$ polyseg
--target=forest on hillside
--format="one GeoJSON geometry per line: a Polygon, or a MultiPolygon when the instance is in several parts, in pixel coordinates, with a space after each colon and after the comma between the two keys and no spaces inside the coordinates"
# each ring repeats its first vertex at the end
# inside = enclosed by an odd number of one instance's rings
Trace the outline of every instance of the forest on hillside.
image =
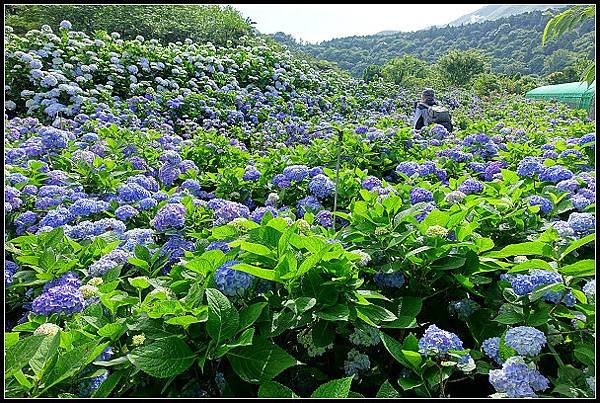
{"type": "Polygon", "coordinates": [[[541,39],[544,28],[551,17],[540,11],[535,11],[497,20],[454,27],[434,28],[412,32],[402,32],[383,35],[355,36],[334,39],[316,44],[300,44],[292,37],[283,33],[275,33],[271,37],[292,49],[301,50],[317,58],[337,63],[338,66],[349,71],[355,76],[360,77],[369,65],[383,65],[392,58],[408,54],[431,63],[435,61],[450,49],[464,50],[474,48],[481,50],[490,58],[491,70],[496,73],[509,74],[531,74],[542,75],[561,70],[575,64],[578,60],[594,58],[595,48],[595,19],[590,20],[558,38],[549,42],[542,46],[541,39]]]}

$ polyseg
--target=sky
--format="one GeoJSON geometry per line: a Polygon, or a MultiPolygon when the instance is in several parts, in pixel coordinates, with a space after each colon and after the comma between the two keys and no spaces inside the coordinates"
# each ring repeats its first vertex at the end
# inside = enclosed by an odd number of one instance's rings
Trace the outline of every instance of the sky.
{"type": "Polygon", "coordinates": [[[463,15],[475,11],[487,4],[229,4],[256,23],[255,27],[262,33],[269,34],[281,31],[291,35],[298,40],[314,43],[335,38],[357,35],[370,35],[386,30],[391,30],[408,32],[427,28],[434,25],[444,25],[463,15]]]}

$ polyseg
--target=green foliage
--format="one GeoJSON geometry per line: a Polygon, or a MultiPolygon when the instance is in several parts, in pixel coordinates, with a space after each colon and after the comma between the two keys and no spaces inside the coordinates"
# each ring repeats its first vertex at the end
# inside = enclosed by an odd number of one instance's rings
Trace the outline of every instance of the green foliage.
{"type": "Polygon", "coordinates": [[[473,77],[484,72],[488,69],[487,65],[489,59],[481,52],[475,49],[470,49],[463,51],[452,49],[440,57],[437,63],[442,72],[451,84],[462,87],[467,85],[473,77]]]}
{"type": "Polygon", "coordinates": [[[225,7],[217,5],[15,5],[8,8],[5,24],[13,27],[17,33],[22,34],[32,29],[38,29],[40,25],[47,24],[54,28],[63,20],[71,22],[75,28],[88,33],[98,30],[123,33],[125,39],[134,39],[138,34],[149,39],[155,38],[165,43],[180,41],[189,38],[197,42],[211,42],[216,45],[223,46],[238,42],[241,37],[252,33],[252,28],[248,20],[244,19],[238,11],[230,6],[225,7]]]}
{"type": "Polygon", "coordinates": [[[426,75],[427,63],[422,61],[411,55],[404,55],[404,56],[392,59],[383,66],[381,72],[382,75],[387,81],[392,82],[398,85],[405,84],[409,77],[424,78],[426,75]]]}

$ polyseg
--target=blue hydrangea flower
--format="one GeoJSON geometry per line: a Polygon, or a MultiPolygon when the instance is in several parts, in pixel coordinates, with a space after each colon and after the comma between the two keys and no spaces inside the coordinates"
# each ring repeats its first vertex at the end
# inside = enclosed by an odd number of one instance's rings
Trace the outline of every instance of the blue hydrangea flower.
{"type": "Polygon", "coordinates": [[[212,250],[220,250],[224,252],[225,253],[226,253],[233,249],[227,244],[231,241],[213,241],[207,246],[205,250],[207,251],[212,250]]]}
{"type": "Polygon", "coordinates": [[[400,271],[389,273],[379,272],[374,275],[374,280],[376,284],[380,287],[400,288],[404,285],[405,281],[404,275],[400,271]]]}
{"type": "Polygon", "coordinates": [[[315,221],[320,225],[326,228],[330,228],[333,226],[333,222],[334,218],[332,213],[328,210],[322,210],[317,213],[317,214],[315,218],[315,221]]]}
{"type": "Polygon", "coordinates": [[[283,171],[283,175],[290,181],[301,181],[309,176],[309,168],[304,165],[293,165],[286,167],[283,171]]]}
{"type": "Polygon", "coordinates": [[[464,181],[459,186],[457,190],[467,195],[474,193],[478,193],[482,191],[484,187],[483,183],[474,179],[469,178],[464,181]]]}
{"type": "Polygon", "coordinates": [[[518,356],[514,356],[507,359],[501,369],[494,369],[489,371],[489,381],[496,391],[503,394],[510,398],[531,397],[536,397],[535,391],[541,391],[546,390],[549,386],[549,380],[540,374],[533,364],[527,365],[522,357],[518,356]]]}
{"type": "Polygon", "coordinates": [[[569,225],[577,234],[582,235],[586,235],[594,232],[595,228],[595,216],[590,213],[582,213],[572,212],[567,221],[569,225]]]}
{"type": "Polygon", "coordinates": [[[248,165],[245,169],[244,175],[243,176],[243,180],[248,181],[255,181],[259,179],[261,175],[260,171],[254,166],[252,165],[248,165]]]}
{"type": "Polygon", "coordinates": [[[578,194],[574,195],[570,198],[574,208],[580,211],[582,211],[594,202],[594,201],[590,200],[582,195],[578,194]]]}
{"type": "Polygon", "coordinates": [[[559,181],[556,186],[557,190],[561,191],[562,192],[566,192],[575,193],[580,186],[578,181],[573,178],[571,179],[559,181]]]}
{"type": "Polygon", "coordinates": [[[543,214],[547,214],[552,211],[553,207],[554,207],[552,202],[546,198],[543,197],[538,195],[534,195],[529,198],[528,201],[531,206],[538,205],[540,206],[540,212],[543,214]]]}
{"type": "Polygon", "coordinates": [[[423,355],[433,355],[443,359],[450,350],[464,350],[462,342],[456,334],[441,329],[434,325],[430,325],[426,330],[423,336],[418,342],[419,352],[423,355]]]}
{"type": "Polygon", "coordinates": [[[532,327],[526,326],[520,326],[518,327],[512,328],[507,331],[504,337],[505,344],[515,350],[519,355],[533,357],[538,355],[543,347],[546,343],[546,338],[544,333],[532,327]]]}
{"type": "Polygon", "coordinates": [[[448,307],[449,313],[452,315],[457,315],[460,320],[466,321],[471,314],[481,307],[475,301],[465,298],[457,301],[450,301],[448,307]]]}
{"type": "Polygon", "coordinates": [[[416,173],[419,166],[416,162],[408,161],[403,162],[399,163],[395,170],[397,173],[401,173],[406,175],[410,177],[416,173]]]}
{"type": "Polygon", "coordinates": [[[159,180],[166,186],[171,186],[178,177],[181,172],[178,165],[173,165],[169,163],[165,163],[160,167],[158,174],[159,180]]]}
{"type": "Polygon", "coordinates": [[[170,237],[164,245],[162,249],[161,254],[169,254],[169,263],[171,264],[176,262],[180,258],[184,256],[184,251],[193,251],[195,247],[194,242],[185,239],[180,236],[176,235],[170,237]]]}
{"type": "Polygon", "coordinates": [[[573,173],[568,169],[560,165],[553,165],[555,166],[547,167],[543,168],[539,176],[539,180],[543,182],[548,182],[557,183],[563,180],[567,180],[573,178],[573,173]]]}
{"type": "Polygon", "coordinates": [[[11,261],[5,259],[5,266],[4,270],[5,278],[5,288],[7,287],[12,283],[14,274],[18,271],[18,265],[15,263],[11,261]]]}
{"type": "Polygon", "coordinates": [[[69,285],[59,285],[48,289],[32,301],[32,311],[37,314],[49,315],[53,313],[69,315],[83,310],[84,306],[84,297],[78,289],[69,285]]]}
{"type": "Polygon", "coordinates": [[[323,174],[324,172],[322,167],[314,167],[310,169],[309,172],[310,177],[315,177],[316,175],[323,174]]]}
{"type": "Polygon", "coordinates": [[[253,275],[240,271],[232,269],[230,267],[241,262],[234,260],[230,260],[219,267],[214,274],[214,279],[218,289],[226,295],[230,296],[243,295],[246,289],[248,289],[252,284],[255,277],[253,275]]]}
{"type": "Polygon", "coordinates": [[[58,149],[62,149],[67,147],[69,139],[68,133],[66,131],[52,127],[43,127],[38,130],[39,135],[40,134],[42,145],[51,150],[58,149]]]}
{"type": "Polygon", "coordinates": [[[595,133],[596,132],[583,135],[579,140],[578,144],[582,147],[590,147],[591,149],[595,149],[595,133]]]}
{"type": "Polygon", "coordinates": [[[108,371],[100,375],[93,377],[84,379],[78,383],[78,392],[81,397],[90,397],[100,386],[108,377],[108,371]]]}
{"type": "Polygon", "coordinates": [[[344,370],[347,376],[353,375],[358,376],[362,372],[366,371],[370,368],[371,364],[368,355],[361,353],[355,349],[351,349],[348,354],[347,358],[344,362],[344,370]]]}
{"type": "Polygon", "coordinates": [[[529,156],[524,158],[518,165],[516,173],[522,177],[527,177],[531,178],[540,173],[544,167],[540,160],[536,157],[529,156]]]}
{"type": "Polygon", "coordinates": [[[583,287],[582,290],[586,296],[590,304],[594,304],[595,302],[595,279],[591,279],[593,280],[589,280],[583,287]]]}
{"type": "Polygon", "coordinates": [[[362,187],[367,190],[371,191],[373,188],[382,186],[382,181],[376,177],[372,176],[367,176],[362,182],[362,187]]]}
{"type": "Polygon", "coordinates": [[[157,200],[151,197],[150,197],[142,199],[138,203],[138,207],[142,210],[148,210],[157,206],[158,203],[157,200]]]}
{"type": "Polygon", "coordinates": [[[152,193],[137,183],[127,183],[118,188],[118,196],[124,201],[128,203],[139,201],[143,199],[151,197],[152,193]]]}
{"type": "Polygon", "coordinates": [[[325,198],[330,196],[334,194],[335,188],[335,183],[326,176],[322,174],[318,174],[309,181],[308,187],[310,192],[315,196],[319,198],[325,198]]]}
{"type": "Polygon", "coordinates": [[[431,203],[428,203],[415,217],[417,221],[419,223],[423,221],[431,211],[435,210],[436,208],[435,204],[431,203]]]}
{"type": "Polygon", "coordinates": [[[218,226],[226,224],[239,217],[248,218],[250,217],[250,211],[248,207],[240,203],[227,201],[219,208],[215,209],[214,214],[215,219],[212,226],[218,226]]]}
{"type": "Polygon", "coordinates": [[[102,212],[107,210],[110,206],[110,204],[104,201],[102,201],[84,198],[80,198],[73,203],[69,208],[69,211],[72,216],[79,216],[83,217],[102,212]]]}
{"type": "Polygon", "coordinates": [[[81,281],[75,272],[71,271],[64,273],[61,277],[51,280],[44,284],[43,291],[46,291],[51,288],[58,286],[69,286],[74,288],[78,288],[82,285],[81,281]]]}
{"type": "Polygon", "coordinates": [[[292,185],[289,179],[283,174],[278,174],[276,175],[275,175],[272,181],[273,184],[281,189],[288,188],[292,185]]]}
{"type": "Polygon", "coordinates": [[[296,206],[298,213],[298,215],[302,217],[307,211],[312,212],[316,212],[322,208],[321,204],[316,197],[312,196],[307,196],[299,201],[296,206]]]}
{"type": "Polygon", "coordinates": [[[167,204],[160,209],[159,210],[153,220],[151,220],[151,225],[159,231],[164,231],[170,228],[180,228],[184,226],[185,222],[186,209],[185,206],[179,203],[170,203],[172,204],[167,204]]]}
{"type": "Polygon", "coordinates": [[[410,191],[409,193],[410,197],[410,204],[414,205],[415,204],[421,202],[429,202],[434,200],[433,198],[433,194],[429,191],[423,188],[419,187],[413,187],[410,191]]]}
{"type": "Polygon", "coordinates": [[[73,218],[68,209],[64,207],[58,207],[55,209],[50,211],[40,220],[39,225],[40,227],[47,226],[54,228],[64,225],[70,222],[73,218]]]}
{"type": "Polygon", "coordinates": [[[278,213],[276,209],[270,206],[266,206],[268,207],[259,207],[254,211],[251,213],[250,218],[255,222],[260,224],[262,220],[263,217],[267,211],[271,213],[272,217],[277,217],[278,213]]]}
{"type": "Polygon", "coordinates": [[[492,359],[498,364],[503,364],[499,354],[500,344],[500,337],[494,337],[485,340],[482,344],[482,349],[487,356],[492,359]]]}

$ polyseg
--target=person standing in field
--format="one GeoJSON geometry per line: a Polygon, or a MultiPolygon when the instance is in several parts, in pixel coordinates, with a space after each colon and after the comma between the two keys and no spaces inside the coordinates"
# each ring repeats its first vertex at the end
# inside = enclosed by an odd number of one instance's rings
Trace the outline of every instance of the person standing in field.
{"type": "Polygon", "coordinates": [[[425,88],[422,93],[421,100],[415,103],[414,129],[420,130],[424,127],[426,127],[431,123],[436,123],[442,125],[450,132],[452,132],[453,127],[448,109],[440,105],[439,101],[435,99],[435,95],[434,90],[430,88],[425,88]]]}

